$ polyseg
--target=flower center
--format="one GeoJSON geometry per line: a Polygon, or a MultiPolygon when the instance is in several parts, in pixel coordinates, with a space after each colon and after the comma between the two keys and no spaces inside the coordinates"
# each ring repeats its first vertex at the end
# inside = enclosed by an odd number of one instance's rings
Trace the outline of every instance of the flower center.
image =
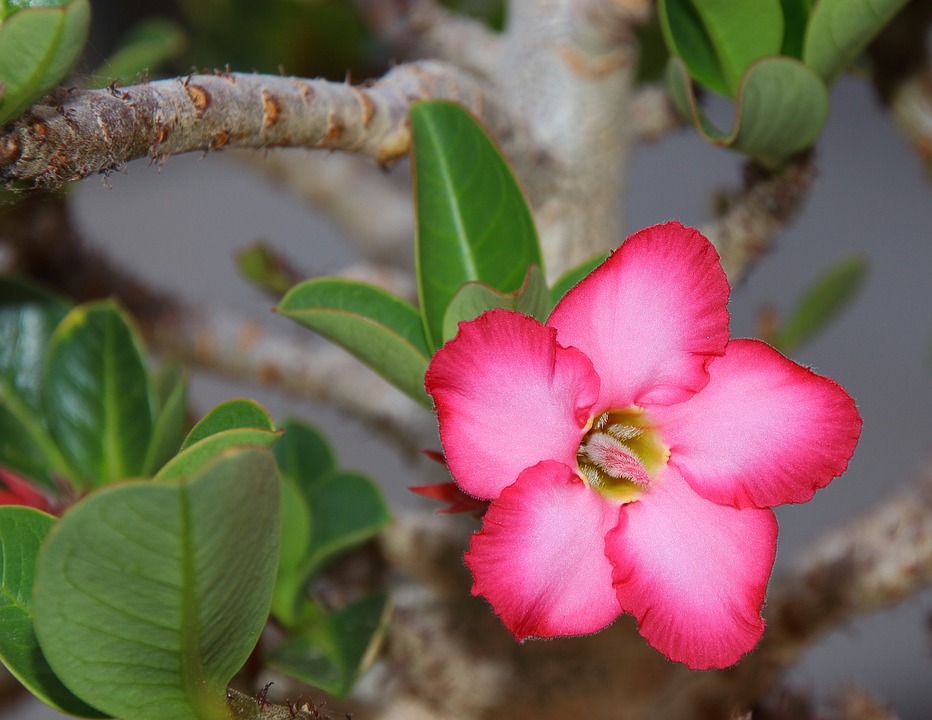
{"type": "Polygon", "coordinates": [[[669,449],[662,444],[641,408],[634,407],[623,410],[611,410],[594,418],[577,451],[577,464],[580,475],[590,487],[608,497],[626,503],[637,499],[648,486],[669,457],[669,449]]]}

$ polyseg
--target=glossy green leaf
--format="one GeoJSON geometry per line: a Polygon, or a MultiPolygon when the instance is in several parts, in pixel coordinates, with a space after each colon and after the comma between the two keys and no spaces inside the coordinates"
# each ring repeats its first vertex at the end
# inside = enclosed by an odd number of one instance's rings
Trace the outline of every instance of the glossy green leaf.
{"type": "Polygon", "coordinates": [[[275,425],[268,413],[257,403],[248,399],[232,399],[223,402],[211,409],[191,430],[182,444],[182,450],[186,449],[198,442],[216,434],[230,430],[251,428],[265,430],[270,432],[275,430],[275,425]]]}
{"type": "Polygon", "coordinates": [[[683,59],[691,76],[698,82],[712,90],[732,97],[736,94],[742,76],[750,64],[764,57],[778,54],[782,45],[784,24],[780,0],[660,0],[658,9],[663,33],[671,52],[683,59]]]}
{"type": "Polygon", "coordinates": [[[507,294],[519,290],[530,266],[544,267],[535,227],[525,199],[509,167],[490,138],[470,113],[460,106],[445,101],[415,102],[410,111],[413,135],[413,168],[416,197],[417,238],[416,253],[419,299],[428,345],[434,349],[442,343],[444,318],[448,304],[465,283],[478,281],[507,294]]]}
{"type": "Polygon", "coordinates": [[[14,118],[65,78],[83,50],[90,22],[90,5],[88,0],[75,0],[62,7],[32,7],[15,12],[0,23],[0,85],[2,89],[0,100],[0,125],[14,118]]]}
{"type": "Polygon", "coordinates": [[[391,609],[387,594],[379,593],[362,598],[327,616],[300,635],[290,639],[267,657],[269,667],[339,697],[348,695],[356,681],[372,662],[386,630],[391,609]]]}
{"type": "Polygon", "coordinates": [[[832,267],[807,288],[773,338],[772,343],[776,348],[787,354],[792,353],[830,323],[835,318],[854,300],[866,280],[868,269],[868,262],[864,257],[856,256],[847,259],[832,267]]]}
{"type": "Polygon", "coordinates": [[[808,66],[789,58],[775,57],[761,60],[750,67],[743,80],[738,95],[734,126],[729,132],[722,132],[712,124],[697,103],[685,66],[679,58],[672,58],[668,66],[667,79],[673,101],[684,115],[692,118],[694,124],[708,142],[732,148],[749,155],[768,167],[777,167],[793,155],[811,146],[818,136],[828,116],[828,92],[820,79],[808,66]]]}
{"type": "Polygon", "coordinates": [[[165,63],[178,57],[185,50],[186,38],[183,30],[177,23],[164,19],[156,18],[144,20],[130,30],[121,40],[119,46],[95,72],[86,84],[87,87],[104,87],[111,82],[117,82],[122,84],[135,82],[143,72],[152,72],[165,63]]]}
{"type": "Polygon", "coordinates": [[[803,49],[808,22],[812,11],[813,0],[781,0],[781,4],[784,18],[784,36],[780,54],[802,60],[803,54],[803,49]]]}
{"type": "Polygon", "coordinates": [[[297,598],[302,595],[306,580],[303,565],[309,553],[311,530],[311,514],[304,495],[294,479],[283,472],[281,476],[281,530],[282,542],[271,612],[284,627],[292,627],[296,621],[295,615],[297,598]]]}
{"type": "Polygon", "coordinates": [[[555,282],[550,291],[551,309],[562,299],[565,294],[607,259],[607,254],[601,253],[584,261],[575,267],[567,271],[555,282]]]}
{"type": "Polygon", "coordinates": [[[0,464],[11,468],[49,488],[54,487],[53,474],[71,475],[68,464],[53,441],[44,419],[41,397],[42,373],[47,346],[54,329],[67,313],[68,307],[64,300],[33,283],[13,277],[0,277],[0,464]]]}
{"type": "Polygon", "coordinates": [[[276,441],[281,433],[255,428],[239,428],[216,433],[201,440],[182,450],[159,470],[154,479],[162,481],[172,480],[192,474],[196,472],[215,457],[231,449],[247,446],[269,449],[276,441]]]}
{"type": "Polygon", "coordinates": [[[154,420],[155,398],[139,337],[127,316],[113,302],[100,302],[77,307],[69,313],[56,330],[49,345],[43,376],[43,396],[46,414],[52,435],[77,474],[76,480],[79,487],[95,487],[120,479],[142,475],[154,420]]]}
{"type": "Polygon", "coordinates": [[[549,292],[542,273],[536,266],[531,266],[521,289],[513,293],[501,293],[482,283],[472,282],[465,284],[451,300],[444,317],[443,332],[444,343],[455,336],[460,322],[472,320],[488,310],[498,308],[513,310],[541,321],[545,320],[550,308],[549,301],[549,292]]]}
{"type": "Polygon", "coordinates": [[[818,0],[813,9],[805,39],[803,58],[823,79],[829,87],[905,4],[907,0],[818,0]]]}
{"type": "Polygon", "coordinates": [[[0,659],[15,678],[34,695],[52,707],[73,715],[84,717],[105,717],[76,697],[61,682],[49,666],[36,639],[33,621],[33,587],[36,561],[41,543],[55,523],[55,518],[32,508],[17,506],[2,506],[0,510],[0,659]]]}
{"type": "Polygon", "coordinates": [[[35,584],[35,625],[40,644],[53,670],[74,693],[121,720],[228,720],[225,702],[227,684],[249,656],[266,621],[276,569],[279,540],[279,505],[277,471],[271,453],[257,449],[243,449],[223,454],[193,477],[168,483],[130,481],[105,488],[72,507],[53,529],[40,551],[35,584]]]}
{"type": "Polygon", "coordinates": [[[281,440],[274,446],[273,451],[282,473],[300,480],[300,484],[310,498],[315,488],[330,474],[336,470],[337,464],[333,450],[326,438],[311,425],[295,419],[287,419],[282,426],[283,434],[281,440]]]}
{"type": "Polygon", "coordinates": [[[8,391],[16,394],[26,408],[41,413],[41,377],[46,347],[55,328],[68,312],[69,304],[63,299],[40,286],[24,279],[10,276],[0,276],[0,383],[4,384],[8,391]]]}
{"type": "Polygon", "coordinates": [[[172,366],[165,369],[156,380],[156,395],[159,408],[157,412],[152,434],[142,474],[151,475],[155,473],[172,457],[180,450],[185,426],[187,403],[187,373],[179,366],[172,366]]]}
{"type": "Polygon", "coordinates": [[[311,536],[308,556],[305,560],[305,577],[312,576],[331,560],[374,536],[390,523],[391,515],[380,489],[365,475],[352,472],[337,472],[328,476],[310,493],[309,504],[311,515],[311,536]]]}
{"type": "Polygon", "coordinates": [[[410,304],[380,289],[365,283],[334,278],[322,278],[301,283],[288,292],[277,307],[277,311],[322,335],[345,349],[408,395],[426,406],[431,406],[422,383],[430,356],[419,314],[410,304]]]}

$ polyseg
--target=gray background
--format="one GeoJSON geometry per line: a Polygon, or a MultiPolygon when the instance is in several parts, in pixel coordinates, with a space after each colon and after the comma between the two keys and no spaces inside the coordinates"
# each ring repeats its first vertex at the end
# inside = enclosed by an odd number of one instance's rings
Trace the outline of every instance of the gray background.
{"type": "MultiPolygon", "coordinates": [[[[838,380],[857,399],[864,421],[862,440],[848,472],[806,505],[779,509],[781,531],[776,573],[801,553],[808,542],[836,522],[873,507],[910,482],[929,460],[932,434],[932,310],[930,276],[932,269],[932,185],[863,80],[845,77],[833,92],[831,118],[817,149],[821,173],[804,212],[771,253],[732,297],[733,335],[751,335],[756,313],[764,303],[774,303],[785,312],[807,283],[832,264],[856,252],[870,258],[869,284],[848,312],[825,333],[797,354],[796,359],[838,380]]],[[[75,192],[76,213],[87,235],[152,282],[177,290],[189,299],[227,303],[268,322],[271,302],[238,279],[230,256],[236,250],[261,237],[292,255],[300,265],[317,274],[337,270],[354,257],[332,226],[226,156],[212,154],[206,158],[172,158],[160,171],[139,162],[105,184],[95,179],[84,181],[75,192]]],[[[898,608],[858,620],[829,636],[810,651],[793,675],[794,681],[824,697],[848,684],[862,685],[893,703],[903,719],[927,719],[932,673],[927,615],[932,609],[932,592],[925,592],[898,608]]],[[[672,218],[696,225],[708,219],[712,190],[740,182],[740,161],[735,155],[706,146],[692,132],[685,131],[636,152],[629,177],[628,230],[672,218]]],[[[263,402],[275,416],[298,413],[326,428],[346,465],[379,477],[396,503],[411,504],[403,488],[424,474],[424,462],[406,463],[360,426],[330,411],[265,391],[232,386],[204,376],[194,376],[191,396],[199,413],[227,397],[246,395],[263,402]]],[[[21,708],[21,717],[39,719],[57,716],[32,703],[21,708]]]]}

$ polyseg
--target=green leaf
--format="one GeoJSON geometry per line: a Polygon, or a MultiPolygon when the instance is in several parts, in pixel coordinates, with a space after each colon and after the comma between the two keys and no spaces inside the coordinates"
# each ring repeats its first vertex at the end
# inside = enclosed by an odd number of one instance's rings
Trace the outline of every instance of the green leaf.
{"type": "Polygon", "coordinates": [[[85,85],[89,87],[104,87],[113,81],[121,83],[133,82],[145,71],[153,71],[167,62],[180,56],[185,49],[186,39],[184,32],[178,24],[168,20],[155,18],[142,21],[130,30],[121,40],[119,46],[95,72],[85,85]]]}
{"type": "Polygon", "coordinates": [[[282,295],[295,285],[297,280],[295,272],[283,256],[264,242],[258,241],[236,253],[235,260],[239,273],[252,284],[259,289],[276,296],[282,295]]]}
{"type": "Polygon", "coordinates": [[[64,300],[35,284],[14,277],[0,277],[0,464],[11,468],[48,488],[54,488],[53,474],[71,475],[68,464],[52,440],[45,422],[41,399],[42,373],[47,346],[54,329],[67,313],[68,307],[64,300]]]}
{"type": "Polygon", "coordinates": [[[784,22],[784,36],[780,54],[802,60],[806,30],[812,9],[813,0],[781,0],[784,22]]]}
{"type": "Polygon", "coordinates": [[[305,497],[295,480],[282,472],[281,479],[281,530],[282,542],[271,612],[285,627],[293,627],[296,621],[295,613],[298,596],[302,596],[306,578],[302,568],[309,551],[311,528],[311,516],[305,497]]]}
{"type": "Polygon", "coordinates": [[[82,51],[90,23],[90,5],[88,0],[76,0],[62,7],[33,7],[17,11],[0,23],[0,85],[2,92],[0,99],[0,126],[18,115],[58,83],[65,78],[82,51]]]}
{"type": "Polygon", "coordinates": [[[448,306],[444,318],[442,339],[446,342],[456,335],[459,322],[472,320],[488,310],[498,308],[513,310],[543,322],[550,308],[549,301],[549,292],[542,273],[536,266],[531,266],[520,290],[512,293],[501,293],[482,283],[476,282],[467,283],[456,293],[448,306]]]}
{"type": "Polygon", "coordinates": [[[550,291],[550,296],[551,310],[562,299],[565,294],[606,260],[609,254],[601,253],[584,261],[578,265],[564,273],[561,277],[556,280],[550,291]]]}
{"type": "Polygon", "coordinates": [[[309,578],[323,568],[329,561],[373,537],[391,522],[391,516],[380,489],[366,475],[350,472],[338,472],[329,476],[314,490],[309,499],[311,514],[311,529],[310,552],[305,561],[305,576],[309,578]]]}
{"type": "Polygon", "coordinates": [[[671,53],[681,57],[693,78],[710,89],[728,96],[735,96],[740,80],[749,65],[757,60],[780,52],[783,37],[784,21],[780,0],[660,0],[659,9],[662,30],[671,53]]]}
{"type": "Polygon", "coordinates": [[[507,294],[519,290],[530,266],[544,267],[535,227],[525,199],[508,165],[479,123],[462,107],[445,101],[415,102],[410,111],[413,135],[413,168],[416,197],[417,238],[416,256],[419,297],[427,342],[432,349],[440,346],[443,335],[443,320],[448,304],[465,282],[478,281],[507,294]]]}
{"type": "Polygon", "coordinates": [[[672,58],[668,66],[667,80],[673,101],[684,115],[689,116],[706,141],[743,152],[769,167],[778,167],[793,155],[811,146],[819,136],[828,114],[828,93],[820,78],[807,66],[791,58],[774,57],[760,60],[749,68],[740,86],[733,128],[728,132],[719,131],[705,115],[697,102],[685,67],[679,58],[672,58]]]}
{"type": "Polygon", "coordinates": [[[248,446],[268,449],[275,443],[279,436],[278,432],[254,428],[239,428],[216,433],[199,441],[184,449],[169,461],[159,470],[154,479],[161,481],[173,480],[196,472],[215,457],[233,448],[248,446]]]}
{"type": "Polygon", "coordinates": [[[0,383],[6,384],[7,392],[15,393],[21,400],[24,407],[36,412],[41,412],[41,381],[43,364],[46,348],[54,329],[65,316],[70,308],[65,300],[38,285],[23,279],[4,275],[0,280],[0,383]]]}
{"type": "Polygon", "coordinates": [[[408,303],[380,289],[365,283],[334,278],[321,278],[300,283],[286,294],[277,308],[278,312],[311,329],[344,348],[365,364],[418,402],[430,407],[430,402],[422,385],[430,354],[425,339],[420,317],[416,309],[408,303]]]}
{"type": "Polygon", "coordinates": [[[104,488],[71,508],[54,528],[40,551],[35,584],[35,625],[40,644],[53,670],[72,691],[121,720],[228,720],[225,701],[227,684],[249,656],[266,621],[276,569],[279,540],[279,503],[277,473],[271,453],[257,449],[242,449],[225,453],[194,476],[169,483],[129,482],[104,488]]]}
{"type": "Polygon", "coordinates": [[[290,639],[268,656],[267,660],[270,667],[303,682],[320,688],[337,697],[345,697],[350,693],[356,681],[372,662],[387,627],[391,609],[386,593],[378,593],[360,599],[325,617],[299,636],[290,639]]]}
{"type": "Polygon", "coordinates": [[[783,353],[791,354],[839,315],[855,298],[865,282],[868,271],[868,262],[864,257],[856,256],[844,260],[828,270],[809,286],[797,302],[793,309],[772,340],[772,344],[783,353]]]}
{"type": "Polygon", "coordinates": [[[2,506],[0,510],[0,659],[15,678],[34,695],[52,707],[67,713],[84,717],[105,717],[72,694],[61,682],[49,666],[36,639],[33,621],[33,588],[36,559],[42,542],[56,521],[54,517],[34,509],[20,506],[2,506]]]}
{"type": "Polygon", "coordinates": [[[182,445],[183,450],[208,437],[228,430],[254,428],[271,432],[275,431],[275,425],[268,413],[257,403],[248,399],[233,399],[222,402],[210,411],[194,426],[185,439],[182,445]]]}
{"type": "Polygon", "coordinates": [[[152,475],[180,450],[186,417],[187,399],[187,375],[180,366],[171,366],[163,371],[156,381],[156,394],[159,406],[143,469],[143,475],[152,475]]]}
{"type": "Polygon", "coordinates": [[[155,398],[139,337],[129,320],[118,306],[109,301],[80,306],[71,311],[56,329],[49,346],[44,371],[43,392],[46,414],[52,435],[77,474],[76,480],[79,487],[97,487],[116,480],[141,475],[144,466],[154,420],[155,398]]]}
{"type": "Polygon", "coordinates": [[[905,4],[907,0],[819,0],[814,6],[805,39],[803,58],[822,78],[827,86],[831,86],[840,74],[853,62],[856,57],[905,4]]]}
{"type": "Polygon", "coordinates": [[[326,477],[336,470],[337,466],[335,455],[327,439],[311,425],[295,419],[286,419],[282,427],[283,433],[281,440],[274,446],[273,451],[282,473],[296,479],[300,479],[300,485],[307,493],[307,497],[311,497],[311,493],[326,477]]]}

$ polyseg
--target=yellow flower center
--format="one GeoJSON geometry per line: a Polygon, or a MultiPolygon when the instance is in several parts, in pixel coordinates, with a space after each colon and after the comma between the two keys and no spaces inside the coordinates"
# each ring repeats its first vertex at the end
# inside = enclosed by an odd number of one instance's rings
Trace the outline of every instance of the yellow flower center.
{"type": "Polygon", "coordinates": [[[660,440],[658,434],[652,427],[642,408],[633,407],[622,410],[611,410],[592,419],[577,451],[577,465],[579,474],[591,488],[612,499],[624,503],[635,501],[649,485],[669,458],[669,450],[660,440]]]}

